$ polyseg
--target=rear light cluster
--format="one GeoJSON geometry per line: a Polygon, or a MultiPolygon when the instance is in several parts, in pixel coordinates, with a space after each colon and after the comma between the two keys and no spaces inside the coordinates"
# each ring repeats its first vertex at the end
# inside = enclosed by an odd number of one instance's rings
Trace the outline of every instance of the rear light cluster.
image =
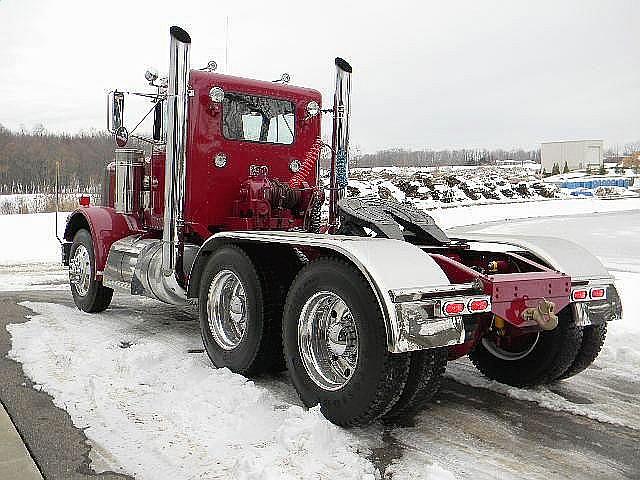
{"type": "Polygon", "coordinates": [[[443,305],[443,312],[447,315],[457,315],[462,314],[465,308],[465,304],[461,302],[448,302],[443,305]]]}
{"type": "Polygon", "coordinates": [[[488,298],[461,298],[459,299],[443,300],[441,304],[441,311],[444,316],[456,316],[466,314],[470,314],[486,312],[490,310],[491,305],[488,298]]]}
{"type": "Polygon", "coordinates": [[[571,299],[574,303],[575,302],[606,299],[606,287],[594,287],[590,288],[577,288],[572,290],[571,299]]]}

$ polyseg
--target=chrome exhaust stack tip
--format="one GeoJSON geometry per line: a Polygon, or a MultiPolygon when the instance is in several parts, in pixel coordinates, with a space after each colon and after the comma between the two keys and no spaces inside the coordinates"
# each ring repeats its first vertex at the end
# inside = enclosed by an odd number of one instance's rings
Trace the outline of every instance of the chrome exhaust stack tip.
{"type": "Polygon", "coordinates": [[[350,98],[352,66],[347,61],[340,57],[335,57],[336,73],[336,86],[334,95],[333,118],[332,148],[330,178],[329,227],[337,227],[337,202],[344,197],[348,183],[348,165],[350,98]]]}
{"type": "Polygon", "coordinates": [[[191,42],[191,38],[189,34],[185,30],[180,27],[176,26],[170,26],[170,36],[180,42],[190,44],[191,42]]]}
{"type": "Polygon", "coordinates": [[[340,57],[336,57],[335,60],[335,66],[349,74],[352,73],[352,68],[350,64],[347,61],[340,57]]]}

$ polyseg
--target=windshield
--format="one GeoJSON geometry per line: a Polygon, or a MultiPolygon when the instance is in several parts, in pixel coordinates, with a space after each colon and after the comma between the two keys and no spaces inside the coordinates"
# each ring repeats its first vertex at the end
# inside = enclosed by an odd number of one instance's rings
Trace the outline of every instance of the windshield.
{"type": "Polygon", "coordinates": [[[223,105],[223,134],[225,138],[232,140],[241,140],[291,145],[294,141],[295,121],[295,107],[294,102],[272,98],[233,93],[225,93],[223,105]]]}

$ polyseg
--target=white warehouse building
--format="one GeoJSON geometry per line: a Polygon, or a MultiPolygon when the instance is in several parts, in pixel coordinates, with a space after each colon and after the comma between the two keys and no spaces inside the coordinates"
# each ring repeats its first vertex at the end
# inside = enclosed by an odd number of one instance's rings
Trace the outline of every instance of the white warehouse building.
{"type": "Polygon", "coordinates": [[[542,169],[548,173],[552,172],[555,163],[558,166],[561,173],[564,168],[565,162],[570,170],[584,169],[590,166],[598,168],[603,162],[603,140],[578,140],[576,141],[547,142],[541,144],[541,157],[542,169]]]}

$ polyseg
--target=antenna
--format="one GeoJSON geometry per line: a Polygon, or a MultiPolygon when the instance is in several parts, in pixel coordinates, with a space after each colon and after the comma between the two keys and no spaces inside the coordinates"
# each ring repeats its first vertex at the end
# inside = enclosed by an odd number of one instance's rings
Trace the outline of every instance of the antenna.
{"type": "Polygon", "coordinates": [[[229,75],[229,31],[230,17],[226,15],[225,36],[225,73],[229,75]]]}

